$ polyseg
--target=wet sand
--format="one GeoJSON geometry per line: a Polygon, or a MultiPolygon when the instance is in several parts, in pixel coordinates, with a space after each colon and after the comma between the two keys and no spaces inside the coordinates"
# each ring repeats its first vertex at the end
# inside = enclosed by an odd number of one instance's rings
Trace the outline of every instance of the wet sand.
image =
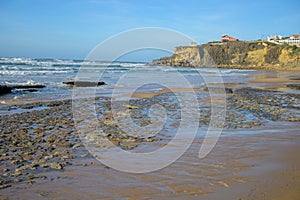
{"type": "MultiPolygon", "coordinates": [[[[273,89],[281,91],[288,91],[293,88],[289,88],[289,84],[295,85],[299,85],[300,83],[300,71],[291,71],[293,72],[285,71],[280,71],[276,72],[270,72],[266,74],[260,74],[253,76],[250,77],[254,79],[249,81],[249,85],[261,88],[268,89],[273,89]]],[[[299,93],[299,91],[294,90],[290,92],[296,93],[299,93]]]]}
{"type": "Polygon", "coordinates": [[[78,160],[75,165],[68,167],[62,172],[49,172],[44,174],[51,177],[47,180],[37,180],[33,183],[27,181],[1,191],[2,197],[6,196],[10,199],[284,199],[299,199],[300,176],[300,162],[297,153],[300,149],[300,142],[299,127],[295,127],[293,123],[285,124],[275,124],[265,127],[241,131],[225,132],[212,152],[205,158],[200,160],[197,156],[201,142],[201,138],[197,139],[189,150],[177,161],[170,166],[159,171],[145,174],[132,174],[116,171],[106,167],[93,158],[89,157],[78,160]]]}
{"type": "Polygon", "coordinates": [[[198,88],[177,88],[167,89],[168,88],[164,89],[154,92],[147,92],[139,93],[137,92],[132,95],[133,98],[151,98],[157,95],[171,92],[204,92],[198,88]]]}
{"type": "MultiPolygon", "coordinates": [[[[206,157],[200,160],[197,156],[203,140],[203,135],[199,134],[190,148],[179,160],[167,167],[158,171],[144,174],[133,174],[120,172],[105,166],[90,155],[82,146],[71,150],[70,154],[75,157],[70,165],[66,165],[60,170],[45,170],[34,172],[39,178],[27,179],[23,181],[14,183],[8,187],[0,190],[0,199],[133,199],[238,199],[242,200],[253,199],[300,199],[300,162],[298,153],[300,149],[300,126],[299,121],[291,122],[279,118],[279,120],[271,120],[264,123],[246,128],[226,128],[213,151],[206,157]]],[[[257,86],[268,89],[272,89],[270,83],[282,83],[293,82],[295,75],[288,75],[287,79],[275,81],[271,77],[263,78],[258,76],[247,84],[251,86],[257,86]],[[256,85],[256,83],[263,84],[265,85],[256,85]]],[[[168,141],[163,138],[149,143],[140,145],[137,149],[143,149],[149,146],[158,148],[165,145],[168,141]]],[[[159,94],[155,93],[137,94],[136,98],[150,98],[159,94]]],[[[57,107],[54,112],[66,111],[63,108],[57,107]]],[[[287,106],[294,105],[300,102],[296,99],[287,106]]],[[[272,110],[266,114],[278,115],[272,110]]],[[[1,161],[1,170],[4,170],[4,161],[1,161]]],[[[266,93],[266,97],[272,97],[273,93],[266,93]]],[[[67,135],[60,139],[60,143],[66,139],[67,135]]],[[[161,95],[170,91],[166,90],[159,93],[161,95]]],[[[205,131],[205,127],[201,127],[200,132],[205,131]]],[[[245,103],[251,101],[251,96],[250,100],[244,99],[245,103]]],[[[69,121],[64,121],[63,125],[67,125],[69,121]]],[[[56,116],[57,121],[62,120],[56,116]]],[[[232,90],[237,90],[238,86],[232,90]]],[[[278,111],[283,108],[278,107],[278,111]]]]}
{"type": "Polygon", "coordinates": [[[235,184],[230,188],[225,189],[223,188],[218,188],[214,194],[210,195],[207,199],[242,199],[240,200],[263,199],[285,200],[294,199],[299,199],[300,195],[300,161],[297,153],[300,149],[300,143],[299,128],[292,128],[293,125],[281,124],[283,125],[277,124],[272,127],[278,129],[271,132],[272,137],[268,130],[257,131],[259,135],[253,135],[258,138],[255,140],[261,140],[265,144],[260,144],[264,146],[264,147],[260,156],[247,158],[245,159],[247,163],[255,163],[258,165],[241,172],[240,174],[247,177],[247,182],[240,184],[235,184]]]}

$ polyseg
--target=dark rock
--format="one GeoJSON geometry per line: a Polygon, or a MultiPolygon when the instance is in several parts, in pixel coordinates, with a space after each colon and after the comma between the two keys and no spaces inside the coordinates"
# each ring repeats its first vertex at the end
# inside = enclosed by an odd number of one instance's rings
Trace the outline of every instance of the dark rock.
{"type": "Polygon", "coordinates": [[[12,186],[10,184],[6,184],[4,185],[0,185],[0,189],[2,189],[7,188],[12,186]]]}
{"type": "Polygon", "coordinates": [[[25,92],[37,92],[39,90],[35,89],[23,89],[20,91],[25,92]]]}
{"type": "Polygon", "coordinates": [[[296,77],[294,78],[290,78],[290,80],[300,80],[300,77],[296,77]]]}
{"type": "Polygon", "coordinates": [[[21,89],[23,91],[32,92],[36,92],[38,88],[43,88],[47,86],[43,85],[20,85],[10,86],[6,86],[0,85],[0,95],[11,93],[12,90],[17,89],[21,89]]]}
{"type": "Polygon", "coordinates": [[[12,88],[10,87],[0,85],[0,95],[11,93],[12,88]]]}
{"type": "Polygon", "coordinates": [[[231,94],[233,93],[233,90],[230,88],[225,88],[225,92],[231,94]]]}
{"type": "Polygon", "coordinates": [[[300,84],[287,84],[286,86],[291,89],[300,90],[300,84]]]}
{"type": "Polygon", "coordinates": [[[92,87],[96,86],[105,85],[105,83],[103,82],[96,82],[80,81],[70,81],[66,82],[63,82],[63,84],[64,84],[77,87],[92,87]]]}
{"type": "Polygon", "coordinates": [[[5,168],[4,167],[3,172],[7,172],[11,170],[7,168],[5,168]]]}

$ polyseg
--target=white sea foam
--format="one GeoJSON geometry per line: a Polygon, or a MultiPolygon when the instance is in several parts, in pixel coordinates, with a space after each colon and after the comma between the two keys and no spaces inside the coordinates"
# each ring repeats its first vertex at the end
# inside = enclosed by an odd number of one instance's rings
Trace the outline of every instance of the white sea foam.
{"type": "Polygon", "coordinates": [[[140,63],[120,62],[115,62],[95,61],[74,60],[56,59],[40,59],[20,58],[0,58],[0,62],[2,65],[5,64],[23,65],[34,66],[42,66],[46,67],[55,66],[104,66],[117,65],[125,67],[127,67],[145,66],[145,64],[144,63],[140,63]]]}
{"type": "MultiPolygon", "coordinates": [[[[47,85],[47,89],[40,89],[38,93],[33,93],[23,94],[15,93],[19,96],[26,95],[19,98],[37,98],[48,97],[54,94],[54,99],[58,99],[72,94],[72,89],[61,82],[70,80],[74,80],[78,71],[81,70],[86,73],[87,79],[98,78],[105,82],[107,85],[98,88],[100,93],[115,88],[115,84],[120,77],[124,75],[129,75],[129,77],[137,81],[143,81],[143,76],[149,76],[153,79],[153,83],[157,80],[163,79],[174,85],[174,87],[180,87],[177,82],[172,76],[173,72],[178,72],[187,77],[191,84],[199,85],[202,80],[199,76],[216,76],[215,69],[204,68],[198,69],[186,67],[151,66],[147,64],[143,63],[115,62],[89,61],[57,59],[41,59],[19,58],[0,58],[0,85],[31,85],[40,84],[47,85]]],[[[238,77],[244,77],[253,71],[251,70],[219,69],[222,75],[227,79],[231,79],[231,76],[238,77]]],[[[9,95],[2,95],[0,100],[7,100],[4,98],[14,98],[9,95]]],[[[130,85],[125,86],[130,88],[130,85]]]]}

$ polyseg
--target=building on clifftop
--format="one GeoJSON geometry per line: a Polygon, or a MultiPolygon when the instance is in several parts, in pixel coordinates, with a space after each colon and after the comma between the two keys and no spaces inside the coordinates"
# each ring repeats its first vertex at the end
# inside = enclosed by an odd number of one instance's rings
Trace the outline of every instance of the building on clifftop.
{"type": "Polygon", "coordinates": [[[233,41],[238,41],[238,39],[233,37],[226,34],[224,34],[221,36],[221,40],[222,42],[233,41]]]}
{"type": "Polygon", "coordinates": [[[284,44],[300,46],[300,34],[293,34],[292,36],[288,37],[283,37],[279,35],[275,36],[268,37],[267,40],[267,41],[277,44],[284,44]]]}

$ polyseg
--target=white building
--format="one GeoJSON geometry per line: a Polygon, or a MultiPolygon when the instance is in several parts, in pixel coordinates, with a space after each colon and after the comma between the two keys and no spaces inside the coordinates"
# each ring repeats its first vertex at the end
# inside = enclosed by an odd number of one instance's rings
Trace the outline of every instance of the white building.
{"type": "Polygon", "coordinates": [[[284,38],[283,37],[279,35],[273,36],[267,38],[267,41],[277,44],[284,44],[295,45],[299,46],[300,44],[300,34],[293,34],[292,36],[284,38]]]}
{"type": "Polygon", "coordinates": [[[281,40],[283,37],[280,35],[274,35],[276,36],[271,36],[267,38],[267,42],[268,40],[269,42],[281,40]]]}

